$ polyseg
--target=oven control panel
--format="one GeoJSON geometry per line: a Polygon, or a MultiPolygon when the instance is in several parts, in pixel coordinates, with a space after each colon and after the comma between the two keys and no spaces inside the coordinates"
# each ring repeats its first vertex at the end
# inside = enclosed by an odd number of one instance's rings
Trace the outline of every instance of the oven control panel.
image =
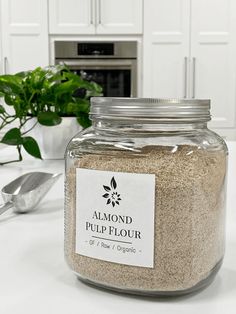
{"type": "Polygon", "coordinates": [[[86,56],[90,55],[95,56],[101,56],[101,55],[105,56],[109,56],[114,55],[114,44],[112,43],[78,43],[77,46],[78,55],[86,56]]]}

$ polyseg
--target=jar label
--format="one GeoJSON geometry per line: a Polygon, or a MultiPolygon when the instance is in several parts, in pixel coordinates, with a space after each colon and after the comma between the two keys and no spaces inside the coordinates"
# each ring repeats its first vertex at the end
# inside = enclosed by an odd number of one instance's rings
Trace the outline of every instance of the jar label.
{"type": "Polygon", "coordinates": [[[153,268],[154,254],[154,220],[155,186],[155,174],[143,174],[92,170],[77,168],[76,171],[76,253],[86,256],[106,261],[129,265],[153,268]]]}

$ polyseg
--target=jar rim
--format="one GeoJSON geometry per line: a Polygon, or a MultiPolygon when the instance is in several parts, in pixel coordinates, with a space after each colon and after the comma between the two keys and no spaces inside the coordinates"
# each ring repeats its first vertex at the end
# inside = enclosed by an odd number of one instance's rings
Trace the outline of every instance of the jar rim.
{"type": "Polygon", "coordinates": [[[183,98],[185,99],[173,98],[130,98],[108,97],[92,97],[91,99],[90,116],[91,120],[98,118],[108,119],[109,118],[140,119],[140,118],[147,119],[175,120],[183,122],[184,121],[200,121],[202,122],[211,120],[210,111],[210,99],[191,99],[183,98]]]}

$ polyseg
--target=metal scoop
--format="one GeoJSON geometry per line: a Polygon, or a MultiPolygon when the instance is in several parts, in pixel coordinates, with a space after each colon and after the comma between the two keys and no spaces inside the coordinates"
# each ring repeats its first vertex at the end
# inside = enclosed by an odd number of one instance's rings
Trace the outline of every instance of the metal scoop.
{"type": "Polygon", "coordinates": [[[36,207],[52,186],[57,180],[61,174],[55,174],[40,172],[32,172],[23,175],[19,177],[7,185],[2,189],[2,196],[5,203],[6,204],[0,205],[0,214],[4,213],[8,209],[13,208],[14,212],[21,213],[25,213],[32,210],[36,207]]]}

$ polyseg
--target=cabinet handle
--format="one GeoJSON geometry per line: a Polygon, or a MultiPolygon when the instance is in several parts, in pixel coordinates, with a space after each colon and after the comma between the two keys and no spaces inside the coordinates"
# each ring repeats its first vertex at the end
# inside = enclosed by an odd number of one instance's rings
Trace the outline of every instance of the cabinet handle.
{"type": "Polygon", "coordinates": [[[99,10],[99,16],[98,23],[100,26],[101,22],[101,0],[98,0],[99,10]]]}
{"type": "Polygon", "coordinates": [[[192,98],[195,98],[195,92],[196,76],[196,59],[197,58],[193,57],[193,67],[192,74],[193,72],[192,83],[192,98]]]}
{"type": "Polygon", "coordinates": [[[188,59],[186,56],[184,59],[184,98],[187,98],[187,65],[188,59]]]}
{"type": "Polygon", "coordinates": [[[93,25],[94,23],[93,19],[94,11],[93,0],[90,0],[90,8],[91,6],[90,13],[90,24],[93,25]]]}
{"type": "Polygon", "coordinates": [[[7,57],[4,57],[3,64],[3,74],[7,74],[7,57]]]}

